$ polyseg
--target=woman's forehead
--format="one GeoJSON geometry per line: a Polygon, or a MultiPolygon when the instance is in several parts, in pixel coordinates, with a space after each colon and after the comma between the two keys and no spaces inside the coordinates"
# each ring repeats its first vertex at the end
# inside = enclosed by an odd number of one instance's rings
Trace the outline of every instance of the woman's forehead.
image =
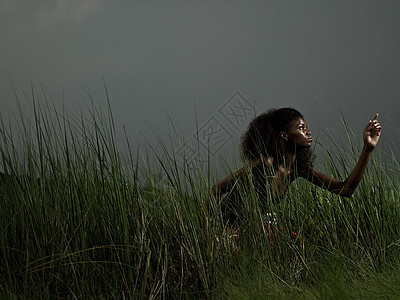
{"type": "Polygon", "coordinates": [[[307,123],[303,117],[299,117],[301,118],[298,118],[294,120],[289,123],[289,126],[296,126],[304,124],[306,125],[307,123]]]}

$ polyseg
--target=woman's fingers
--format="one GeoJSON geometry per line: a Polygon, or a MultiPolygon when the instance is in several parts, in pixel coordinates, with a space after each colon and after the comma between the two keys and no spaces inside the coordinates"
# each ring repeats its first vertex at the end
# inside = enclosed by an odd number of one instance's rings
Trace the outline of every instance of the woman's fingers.
{"type": "Polygon", "coordinates": [[[370,120],[365,129],[365,131],[369,131],[368,132],[374,129],[375,128],[374,121],[372,120],[370,120]]]}
{"type": "Polygon", "coordinates": [[[382,126],[380,124],[377,120],[374,120],[370,121],[370,124],[367,129],[367,133],[368,131],[371,137],[377,136],[378,137],[379,137],[381,133],[382,126]]]}
{"type": "Polygon", "coordinates": [[[379,130],[383,129],[382,128],[381,124],[375,119],[373,120],[372,121],[371,126],[376,129],[379,130]]]}
{"type": "Polygon", "coordinates": [[[377,119],[379,115],[380,114],[376,113],[373,119],[369,121],[369,122],[366,127],[366,128],[368,131],[374,129],[376,129],[380,131],[382,128],[380,124],[377,119]]]}

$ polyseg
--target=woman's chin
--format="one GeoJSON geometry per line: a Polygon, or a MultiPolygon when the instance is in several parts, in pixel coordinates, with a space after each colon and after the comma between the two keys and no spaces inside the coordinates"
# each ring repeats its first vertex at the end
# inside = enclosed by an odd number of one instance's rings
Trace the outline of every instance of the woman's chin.
{"type": "Polygon", "coordinates": [[[303,144],[296,144],[296,146],[298,149],[309,148],[312,146],[312,142],[307,142],[303,144]]]}

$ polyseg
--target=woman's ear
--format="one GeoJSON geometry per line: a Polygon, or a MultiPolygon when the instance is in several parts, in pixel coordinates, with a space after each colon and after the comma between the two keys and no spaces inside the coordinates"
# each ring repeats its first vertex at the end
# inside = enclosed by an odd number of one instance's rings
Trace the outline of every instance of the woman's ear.
{"type": "Polygon", "coordinates": [[[287,133],[283,132],[280,132],[280,136],[283,140],[288,141],[288,137],[287,133]]]}

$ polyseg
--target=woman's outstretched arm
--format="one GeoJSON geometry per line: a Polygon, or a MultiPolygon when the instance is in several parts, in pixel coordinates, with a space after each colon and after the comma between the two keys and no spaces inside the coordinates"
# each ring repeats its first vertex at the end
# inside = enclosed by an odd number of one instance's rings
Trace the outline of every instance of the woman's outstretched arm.
{"type": "Polygon", "coordinates": [[[353,194],[362,178],[368,164],[371,155],[379,140],[382,128],[377,119],[378,114],[375,114],[375,117],[368,123],[363,132],[363,137],[364,145],[359,159],[355,167],[345,181],[338,180],[320,172],[314,168],[312,169],[311,173],[307,179],[313,183],[325,189],[343,196],[349,197],[353,194]]]}

